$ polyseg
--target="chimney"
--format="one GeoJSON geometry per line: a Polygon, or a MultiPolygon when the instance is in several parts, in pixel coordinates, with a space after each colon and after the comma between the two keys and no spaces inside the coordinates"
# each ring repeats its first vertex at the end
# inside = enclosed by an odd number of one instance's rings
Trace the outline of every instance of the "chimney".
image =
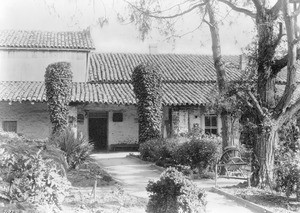
{"type": "Polygon", "coordinates": [[[157,44],[150,44],[149,47],[149,54],[157,54],[158,53],[157,48],[157,44]]]}

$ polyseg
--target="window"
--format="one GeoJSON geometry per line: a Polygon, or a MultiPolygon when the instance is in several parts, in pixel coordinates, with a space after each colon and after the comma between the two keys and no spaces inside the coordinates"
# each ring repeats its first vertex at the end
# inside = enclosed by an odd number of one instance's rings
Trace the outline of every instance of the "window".
{"type": "Polygon", "coordinates": [[[4,121],[3,124],[3,130],[7,132],[13,132],[17,133],[17,121],[4,121]]]}
{"type": "Polygon", "coordinates": [[[83,124],[84,122],[84,114],[77,114],[77,122],[83,124]]]}
{"type": "Polygon", "coordinates": [[[123,113],[113,113],[113,122],[122,122],[123,120],[123,113]]]}
{"type": "Polygon", "coordinates": [[[212,114],[210,115],[205,115],[205,133],[208,134],[212,134],[217,135],[218,133],[217,119],[217,115],[212,114]]]}

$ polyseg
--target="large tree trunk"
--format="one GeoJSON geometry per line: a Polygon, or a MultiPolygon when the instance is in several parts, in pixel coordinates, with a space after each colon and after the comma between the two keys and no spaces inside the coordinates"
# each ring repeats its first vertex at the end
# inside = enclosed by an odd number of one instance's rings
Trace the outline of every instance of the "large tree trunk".
{"type": "MultiPolygon", "coordinates": [[[[257,88],[258,100],[261,107],[271,110],[275,107],[276,102],[275,95],[275,84],[276,76],[272,76],[272,65],[276,47],[275,42],[276,38],[274,36],[275,18],[269,13],[270,11],[264,8],[257,11],[256,22],[258,32],[258,36],[257,75],[258,73],[257,88]]],[[[253,171],[252,180],[252,185],[265,187],[266,186],[273,182],[274,150],[275,145],[277,142],[277,129],[278,128],[265,121],[268,119],[272,119],[267,115],[261,115],[261,118],[256,120],[256,124],[258,129],[258,136],[253,148],[253,152],[252,167],[253,171]]]]}
{"type": "Polygon", "coordinates": [[[270,126],[266,123],[265,126],[259,127],[258,132],[258,136],[257,141],[254,147],[252,162],[252,168],[253,176],[252,174],[251,184],[254,186],[259,186],[263,188],[268,187],[272,187],[274,180],[274,174],[273,176],[274,168],[274,156],[275,146],[278,141],[278,129],[277,125],[270,126]]]}
{"type": "MultiPolygon", "coordinates": [[[[221,48],[218,23],[215,17],[214,6],[215,8],[215,1],[213,0],[208,0],[207,6],[207,10],[209,17],[209,22],[208,24],[210,29],[212,42],[212,50],[213,54],[214,66],[216,70],[217,77],[217,81],[219,94],[225,93],[227,88],[226,75],[225,64],[222,58],[221,52],[221,48]]],[[[231,130],[231,126],[230,128],[231,121],[230,116],[225,109],[222,109],[221,113],[222,129],[222,147],[223,149],[229,145],[229,141],[231,130]]]]}
{"type": "Polygon", "coordinates": [[[257,62],[258,67],[257,72],[258,76],[257,87],[258,98],[263,107],[269,108],[273,108],[275,105],[275,76],[272,76],[272,70],[271,66],[273,61],[274,56],[276,47],[274,43],[275,38],[274,37],[274,18],[268,13],[266,9],[261,9],[257,14],[256,22],[258,33],[258,55],[257,62]]]}

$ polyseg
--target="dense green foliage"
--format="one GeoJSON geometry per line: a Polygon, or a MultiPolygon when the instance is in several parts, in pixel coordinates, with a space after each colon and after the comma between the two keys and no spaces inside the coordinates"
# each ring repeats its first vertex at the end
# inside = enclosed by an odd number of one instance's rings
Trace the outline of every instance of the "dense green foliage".
{"type": "Polygon", "coordinates": [[[183,166],[191,168],[192,170],[197,169],[199,173],[205,173],[209,171],[215,164],[220,158],[222,153],[222,147],[221,140],[216,137],[206,135],[202,135],[197,137],[193,136],[186,137],[185,139],[181,139],[181,142],[178,138],[162,139],[156,139],[150,140],[140,145],[140,148],[139,148],[141,159],[154,162],[158,165],[163,167],[172,166],[183,166]]]}
{"type": "Polygon", "coordinates": [[[162,104],[161,79],[161,74],[153,65],[145,64],[139,64],[134,70],[132,74],[132,79],[134,91],[137,99],[138,110],[139,130],[139,143],[143,143],[148,140],[161,137],[162,108],[162,104]]]}
{"type": "Polygon", "coordinates": [[[161,175],[159,181],[155,182],[150,181],[147,186],[146,190],[151,193],[149,201],[147,205],[147,213],[177,213],[181,212],[184,213],[186,212],[201,213],[205,212],[206,202],[206,195],[204,190],[198,188],[188,179],[180,172],[175,169],[170,167],[164,171],[161,175]]]}
{"type": "Polygon", "coordinates": [[[70,182],[67,179],[63,165],[61,163],[63,160],[63,156],[61,151],[40,141],[29,141],[16,135],[4,133],[0,133],[0,176],[1,180],[0,189],[0,196],[10,202],[27,203],[42,206],[49,206],[49,210],[53,210],[60,206],[60,205],[67,193],[70,186],[70,182]]]}
{"type": "Polygon", "coordinates": [[[198,168],[199,172],[206,171],[208,171],[209,167],[211,167],[216,164],[219,159],[220,159],[222,152],[222,146],[221,142],[218,138],[209,136],[204,136],[206,137],[196,139],[196,138],[191,140],[188,142],[184,143],[177,148],[173,155],[174,160],[179,164],[183,165],[187,165],[191,167],[192,169],[197,168],[198,168]]]}
{"type": "Polygon", "coordinates": [[[93,144],[91,143],[84,137],[80,134],[77,135],[77,138],[71,128],[66,128],[61,132],[51,139],[51,143],[55,144],[58,147],[63,151],[64,151],[69,168],[73,169],[78,167],[81,164],[87,161],[91,160],[90,155],[94,148],[93,144]]]}
{"type": "Polygon", "coordinates": [[[177,145],[176,141],[172,140],[168,140],[160,138],[159,139],[155,139],[149,140],[141,144],[140,145],[139,150],[141,158],[144,160],[155,162],[161,159],[164,159],[171,158],[174,150],[177,145]]]}
{"type": "Polygon", "coordinates": [[[286,125],[281,128],[280,135],[280,142],[275,155],[275,167],[276,167],[275,171],[276,189],[285,193],[288,198],[290,195],[295,194],[297,195],[297,198],[300,202],[300,133],[299,128],[293,120],[286,125]]]}
{"type": "Polygon", "coordinates": [[[53,125],[52,134],[59,132],[67,126],[68,122],[67,120],[68,116],[68,106],[70,98],[72,83],[72,74],[70,66],[70,63],[64,62],[58,62],[49,65],[46,69],[45,78],[46,94],[48,107],[50,114],[50,120],[53,125]]]}

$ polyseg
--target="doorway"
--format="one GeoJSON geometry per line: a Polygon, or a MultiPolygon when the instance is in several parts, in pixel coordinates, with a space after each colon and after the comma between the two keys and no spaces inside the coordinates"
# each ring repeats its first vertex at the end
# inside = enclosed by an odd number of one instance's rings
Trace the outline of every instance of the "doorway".
{"type": "Polygon", "coordinates": [[[94,149],[99,151],[100,150],[107,150],[108,146],[108,113],[106,112],[90,112],[89,115],[89,139],[93,144],[94,142],[94,149]]]}

